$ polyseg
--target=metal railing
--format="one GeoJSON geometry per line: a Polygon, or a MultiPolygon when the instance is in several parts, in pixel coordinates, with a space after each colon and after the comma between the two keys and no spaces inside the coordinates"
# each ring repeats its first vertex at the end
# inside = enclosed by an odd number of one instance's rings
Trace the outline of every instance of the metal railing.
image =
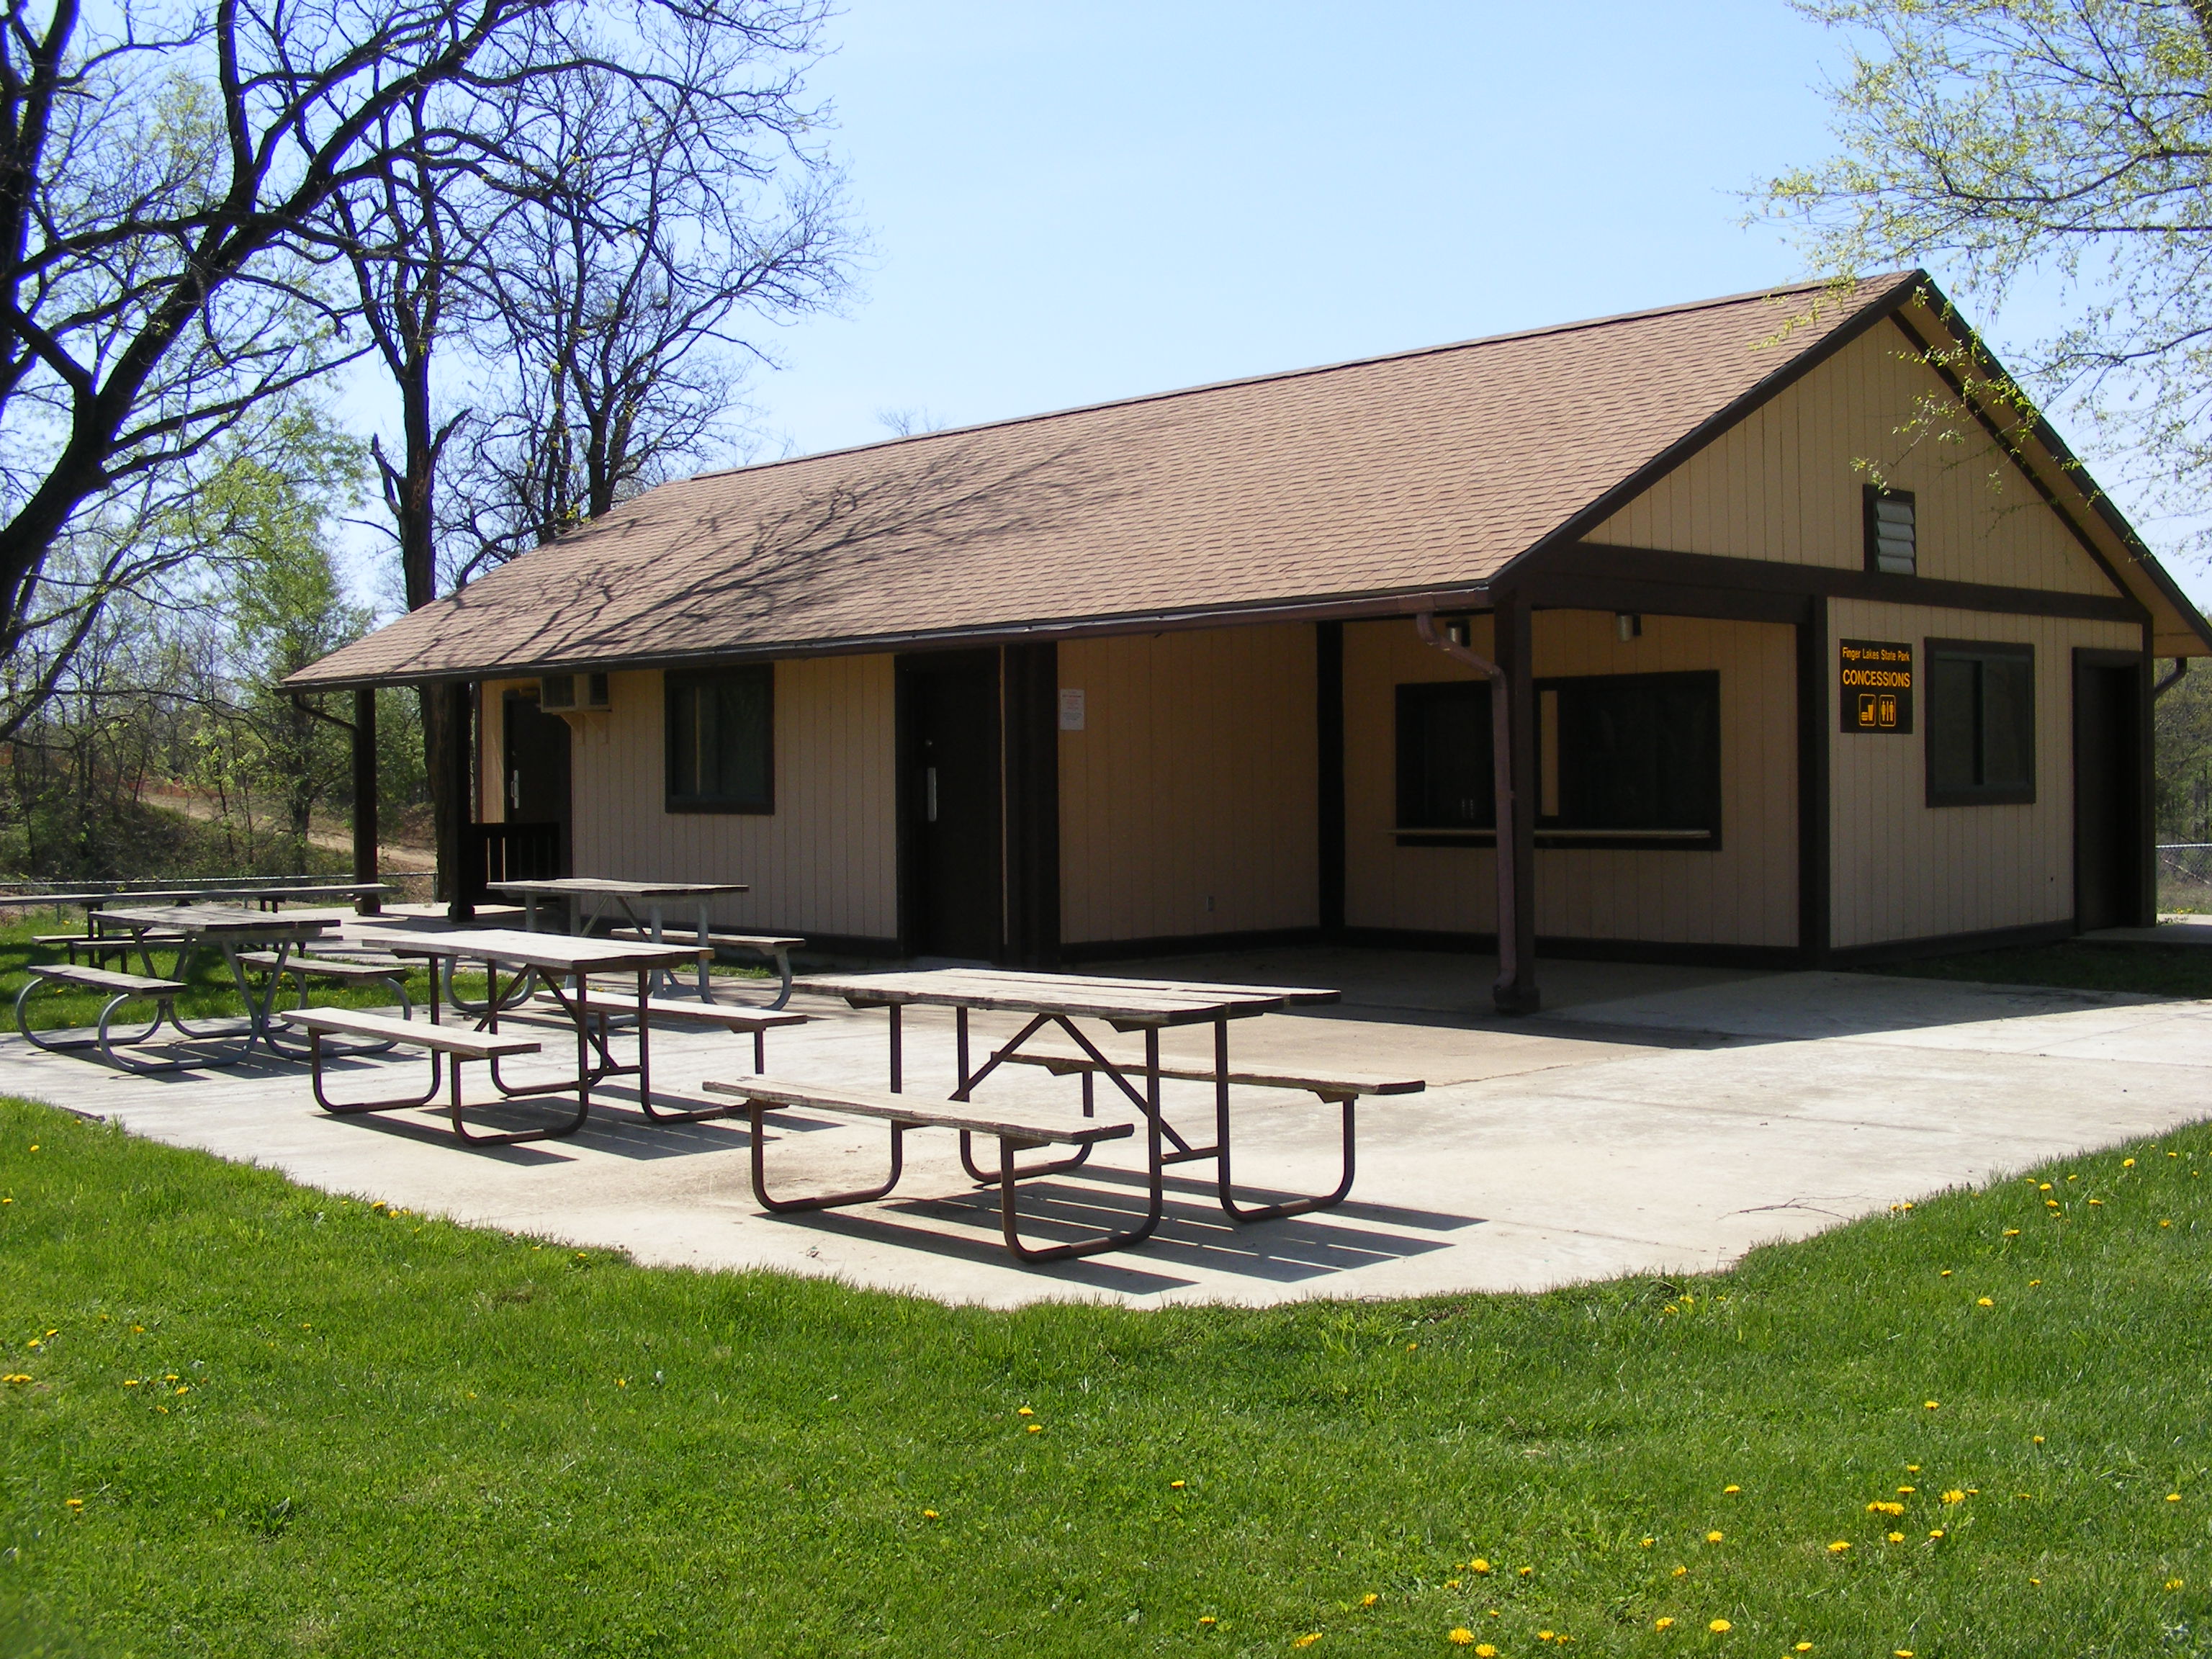
{"type": "Polygon", "coordinates": [[[2212,842],[2162,843],[2156,846],[2157,908],[2161,912],[2185,911],[2212,911],[2212,842]]]}

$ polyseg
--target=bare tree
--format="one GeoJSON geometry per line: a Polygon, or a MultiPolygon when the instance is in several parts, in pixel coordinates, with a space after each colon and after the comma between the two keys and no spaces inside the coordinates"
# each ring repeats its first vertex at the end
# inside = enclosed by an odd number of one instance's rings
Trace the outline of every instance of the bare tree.
{"type": "Polygon", "coordinates": [[[477,291],[505,364],[494,396],[479,402],[471,434],[465,495],[457,512],[456,580],[542,544],[654,483],[701,464],[732,439],[737,398],[748,367],[769,356],[744,325],[826,306],[843,289],[853,245],[843,222],[841,178],[808,139],[821,117],[800,103],[793,65],[755,50],[718,69],[719,95],[595,72],[547,85],[520,126],[511,206],[489,236],[477,291]]]}

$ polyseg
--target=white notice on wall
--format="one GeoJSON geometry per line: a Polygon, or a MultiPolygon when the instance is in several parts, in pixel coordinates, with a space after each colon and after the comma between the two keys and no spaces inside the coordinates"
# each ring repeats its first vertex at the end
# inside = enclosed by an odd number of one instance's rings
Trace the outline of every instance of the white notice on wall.
{"type": "Polygon", "coordinates": [[[1082,689],[1061,688],[1059,693],[1059,729],[1065,732],[1080,732],[1085,730],[1086,720],[1085,691],[1082,689]]]}

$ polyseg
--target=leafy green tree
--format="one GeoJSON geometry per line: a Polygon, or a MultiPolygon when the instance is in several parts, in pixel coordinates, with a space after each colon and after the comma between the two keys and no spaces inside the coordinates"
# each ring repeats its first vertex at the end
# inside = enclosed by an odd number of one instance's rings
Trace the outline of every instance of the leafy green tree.
{"type": "Polygon", "coordinates": [[[2027,283],[2061,295],[2064,321],[2014,362],[2021,380],[2045,402],[2061,399],[2100,424],[2108,446],[2140,459],[2138,483],[2154,502],[2197,514],[2212,476],[2212,0],[1802,0],[1796,9],[1844,34],[1850,68],[1829,86],[1839,152],[1824,164],[1785,172],[1764,187],[1765,211],[1796,224],[1815,268],[1848,276],[1887,266],[1931,264],[1992,312],[2027,283]]]}

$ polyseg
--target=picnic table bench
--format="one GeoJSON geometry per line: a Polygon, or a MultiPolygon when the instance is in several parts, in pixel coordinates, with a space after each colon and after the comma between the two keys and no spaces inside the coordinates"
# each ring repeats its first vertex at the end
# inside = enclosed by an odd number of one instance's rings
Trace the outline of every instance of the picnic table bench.
{"type": "MultiPolygon", "coordinates": [[[[648,997],[642,1004],[592,1004],[589,1012],[600,1024],[602,1052],[605,1049],[607,1027],[616,1019],[641,1018],[659,1024],[681,1023],[711,1025],[752,1036],[754,1073],[764,1073],[766,1034],[770,1030],[806,1024],[808,1015],[681,999],[648,997]]],[[[644,1115],[653,1121],[687,1122],[730,1116],[742,1109],[716,1108],[672,1111],[655,1107],[647,1096],[640,1100],[644,1115]]],[[[542,992],[531,999],[532,1005],[565,1012],[561,999],[542,992]]]]}
{"type": "Polygon", "coordinates": [[[1212,1159],[1218,1202],[1232,1220],[1248,1224],[1330,1207],[1349,1195],[1356,1166],[1355,1102],[1370,1095],[1412,1093],[1423,1085],[1415,1079],[1337,1074],[1307,1077],[1280,1067],[1233,1068],[1228,1059],[1228,1023],[1289,1007],[1335,1001],[1339,993],[1311,988],[1194,983],[980,969],[948,969],[849,976],[813,975],[801,988],[842,997],[854,1007],[884,1006],[889,1015],[890,1089],[883,1093],[839,1087],[813,1088],[751,1079],[708,1082],[708,1090],[757,1103],[886,1119],[893,1126],[890,1182],[875,1189],[805,1200],[775,1199],[767,1188],[757,1105],[749,1105],[755,1129],[754,1188],[765,1209],[797,1204],[817,1208],[870,1201],[890,1193],[898,1176],[904,1127],[945,1127],[959,1131],[962,1166],[978,1183],[1000,1186],[1008,1247],[1020,1260],[1048,1261],[1124,1247],[1149,1237],[1159,1220],[1164,1164],[1212,1159]],[[1013,1182],[1074,1169],[1107,1137],[1070,1131],[1094,1121],[1093,1079],[1105,1078],[1138,1112],[1146,1130],[1149,1210],[1139,1225],[1085,1242],[1034,1249],[1014,1236],[1011,1196],[1013,1182]],[[1242,1203],[1234,1186],[1230,1091],[1241,1084],[1307,1091],[1340,1108],[1343,1158],[1340,1179],[1329,1192],[1261,1205],[1242,1203]],[[1031,1062],[1084,1079],[1083,1120],[1057,1124],[1034,1113],[997,1115],[976,1107],[972,1094],[1000,1066],[1031,1062]],[[917,1006],[948,1007],[955,1012],[957,1085],[949,1101],[915,1101],[904,1090],[902,1011],[917,1006]],[[1160,1087],[1168,1079],[1213,1085],[1216,1136],[1212,1146],[1194,1146],[1164,1117],[1160,1087]],[[1200,1023],[1213,1026],[1213,1064],[1207,1068],[1164,1064],[1158,1048],[1162,1030],[1200,1023]],[[979,1011],[1026,1014],[1028,1021],[977,1069],[970,1068],[970,1014],[979,1011]],[[1074,1021],[1089,1019],[1144,1036],[1141,1060],[1115,1060],[1085,1036],[1074,1021]],[[1048,1145],[1073,1146],[1073,1156],[1024,1170],[1014,1167],[1015,1151],[1048,1145]],[[1000,1159],[994,1170],[978,1167],[971,1146],[977,1133],[999,1137],[1000,1159]],[[1074,1046],[1029,1051],[1025,1044],[1054,1028],[1074,1046]]]}
{"type": "Polygon", "coordinates": [[[588,1095],[580,1091],[577,1111],[568,1122],[520,1131],[487,1133],[470,1129],[463,1116],[461,1064],[467,1060],[495,1064],[501,1058],[538,1052],[543,1045],[534,1036],[511,1032],[471,1030],[437,1023],[434,1006],[431,1020],[416,1021],[368,1011],[330,1008],[302,1008],[281,1011],[280,1019],[308,1033],[311,1048],[311,1078],[314,1098],[322,1110],[338,1116],[416,1108],[428,1104],[438,1094],[443,1075],[451,1077],[447,1112],[453,1132],[462,1141],[482,1145],[510,1145],[571,1133],[583,1123],[588,1110],[588,1095]],[[349,1035],[386,1045],[427,1049],[431,1066],[428,1087],[415,1096],[343,1103],[330,1099],[325,1086],[325,1037],[335,1034],[349,1035]]]}
{"type": "MultiPolygon", "coordinates": [[[[679,928],[665,931],[661,943],[695,946],[703,962],[710,961],[723,951],[741,951],[767,957],[780,977],[779,994],[765,1006],[778,1011],[787,1005],[793,987],[793,973],[789,952],[805,945],[804,937],[756,935],[721,933],[689,933],[679,928]]],[[[632,941],[648,941],[654,936],[641,928],[611,929],[605,937],[632,941]]]]}
{"type": "Polygon", "coordinates": [[[180,1059],[154,1063],[116,1054],[112,1023],[117,1010],[131,1001],[152,1001],[155,1006],[155,1018],[144,1029],[120,1039],[131,1047],[149,1041],[165,1022],[185,1030],[174,1011],[173,999],[190,988],[179,980],[112,971],[98,967],[56,964],[33,964],[14,1004],[18,1030],[37,1048],[58,1054],[94,1048],[104,1061],[120,1069],[146,1073],[173,1071],[192,1062],[180,1059]],[[42,1036],[29,1025],[25,1010],[35,990],[64,986],[103,992],[111,997],[100,1013],[94,1037],[55,1039],[42,1036]]]}
{"type": "Polygon", "coordinates": [[[1016,1182],[1036,1173],[1016,1171],[1015,1152],[1059,1143],[1084,1148],[1133,1134],[1135,1125],[1055,1116],[1035,1110],[995,1114],[967,1103],[933,1103],[901,1094],[850,1086],[824,1088],[757,1077],[734,1081],[708,1080],[707,1091],[741,1097],[748,1117],[753,1186],[757,1200],[773,1214],[811,1211],[871,1201],[890,1194],[903,1173],[903,1136],[909,1130],[939,1127],[995,1136],[1000,1145],[998,1171],[1002,1235],[1008,1249],[1021,1261],[1042,1262],[1087,1255],[1139,1243],[1154,1231],[1162,1218],[1164,1198],[1158,1171],[1159,1124],[1147,1123],[1153,1175],[1146,1213],[1138,1225],[1083,1242],[1041,1246],[1027,1245],[1020,1237],[1015,1196],[1016,1182]],[[871,1188],[805,1198],[776,1198],[767,1190],[765,1112],[772,1107],[831,1111],[885,1121],[890,1127],[889,1170],[884,1182],[871,1188]]]}

